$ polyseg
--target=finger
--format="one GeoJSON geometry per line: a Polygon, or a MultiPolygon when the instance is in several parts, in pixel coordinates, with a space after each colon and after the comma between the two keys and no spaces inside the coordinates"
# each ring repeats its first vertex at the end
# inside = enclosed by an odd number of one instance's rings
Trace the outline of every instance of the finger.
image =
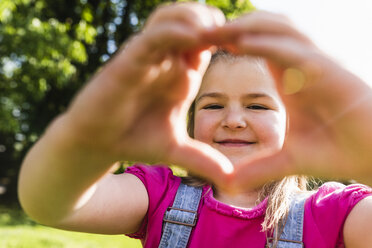
{"type": "Polygon", "coordinates": [[[245,35],[236,42],[236,46],[239,53],[243,53],[265,57],[277,62],[285,66],[289,66],[301,64],[307,57],[309,49],[295,39],[289,38],[285,36],[263,35],[245,35]]]}
{"type": "Polygon", "coordinates": [[[201,41],[197,32],[193,29],[187,26],[182,24],[173,23],[171,24],[165,24],[159,25],[148,32],[146,32],[142,35],[141,39],[138,39],[136,46],[138,50],[141,50],[145,60],[150,54],[158,54],[160,55],[168,52],[180,52],[185,51],[190,49],[194,49],[199,45],[201,45],[201,41]]]}
{"type": "Polygon", "coordinates": [[[184,24],[196,29],[201,30],[207,28],[212,28],[216,26],[222,26],[225,22],[225,18],[221,10],[214,7],[209,6],[196,3],[192,3],[178,3],[170,5],[166,5],[162,6],[151,16],[146,24],[145,29],[151,28],[155,25],[163,23],[176,22],[184,24]]]}
{"type": "Polygon", "coordinates": [[[141,33],[133,38],[126,45],[119,54],[117,54],[110,64],[108,73],[110,78],[114,75],[119,79],[125,70],[127,77],[126,81],[131,82],[135,85],[142,81],[153,82],[149,79],[156,79],[162,70],[168,71],[172,66],[171,60],[169,58],[175,57],[180,58],[183,53],[199,49],[202,51],[203,47],[209,48],[202,44],[197,33],[184,25],[178,24],[165,25],[165,24],[152,29],[149,32],[141,33]],[[130,80],[128,80],[128,74],[129,76],[130,80]]]}
{"type": "Polygon", "coordinates": [[[232,42],[242,35],[249,34],[281,35],[288,36],[303,42],[310,44],[313,42],[306,36],[296,29],[288,18],[282,15],[263,11],[257,11],[246,15],[215,30],[216,31],[211,31],[211,36],[216,40],[221,43],[232,42]]]}
{"type": "Polygon", "coordinates": [[[187,112],[191,104],[199,91],[203,76],[208,67],[211,57],[211,53],[209,50],[205,50],[196,54],[188,55],[188,64],[192,63],[191,68],[193,69],[188,70],[187,73],[187,82],[189,83],[184,85],[188,88],[184,91],[188,93],[184,99],[184,116],[187,116],[187,112]]]}
{"type": "Polygon", "coordinates": [[[217,27],[221,27],[226,24],[226,19],[224,14],[219,8],[212,6],[206,5],[208,9],[209,9],[213,19],[214,19],[214,25],[217,27]]]}
{"type": "Polygon", "coordinates": [[[168,56],[162,64],[170,64],[165,68],[160,68],[166,66],[160,66],[159,73],[153,75],[157,78],[152,80],[149,77],[147,81],[151,81],[151,86],[148,84],[147,94],[152,96],[152,99],[168,106],[167,108],[176,104],[178,107],[180,103],[184,105],[184,115],[185,117],[189,106],[196,96],[199,90],[202,77],[209,63],[211,57],[211,53],[208,49],[200,52],[198,51],[187,53],[183,55],[185,58],[175,55],[168,56]]]}
{"type": "Polygon", "coordinates": [[[275,82],[280,83],[283,77],[283,72],[285,68],[284,68],[281,66],[276,64],[269,60],[266,60],[266,63],[269,70],[275,81],[275,82]]]}
{"type": "Polygon", "coordinates": [[[247,189],[247,188],[251,189],[255,188],[260,187],[264,184],[270,181],[283,178],[285,176],[295,174],[299,172],[292,165],[290,157],[286,152],[283,151],[276,154],[267,157],[244,163],[244,162],[239,164],[235,166],[235,172],[233,180],[233,188],[241,190],[247,189]]]}
{"type": "Polygon", "coordinates": [[[198,49],[198,50],[187,53],[184,55],[185,57],[186,62],[189,67],[197,71],[199,74],[204,75],[205,72],[209,64],[212,54],[212,52],[208,49],[198,49]]]}
{"type": "Polygon", "coordinates": [[[222,154],[208,145],[198,141],[188,138],[188,141],[184,142],[172,150],[170,157],[170,163],[176,164],[185,168],[193,174],[200,176],[217,185],[224,188],[228,186],[233,172],[234,171],[233,166],[229,160],[222,154]]]}
{"type": "Polygon", "coordinates": [[[324,68],[329,64],[328,60],[317,47],[303,43],[289,37],[283,36],[259,35],[246,35],[236,42],[235,48],[235,52],[239,53],[248,54],[265,57],[271,62],[272,62],[270,68],[276,81],[282,85],[278,89],[283,91],[284,94],[294,94],[313,87],[319,83],[324,77],[325,73],[324,68]]]}
{"type": "Polygon", "coordinates": [[[147,32],[141,33],[127,43],[122,52],[126,54],[126,56],[116,56],[122,58],[119,60],[129,60],[125,58],[131,58],[132,61],[128,64],[134,67],[139,64],[142,69],[143,65],[158,64],[162,62],[171,53],[178,55],[185,52],[207,49],[211,46],[206,44],[200,39],[200,35],[194,30],[185,25],[172,23],[174,24],[167,24],[159,25],[147,32]]]}

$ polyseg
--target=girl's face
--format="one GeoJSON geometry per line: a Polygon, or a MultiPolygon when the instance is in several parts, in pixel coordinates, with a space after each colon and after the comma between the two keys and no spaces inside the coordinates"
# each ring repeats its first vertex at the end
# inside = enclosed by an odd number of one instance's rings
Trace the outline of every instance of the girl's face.
{"type": "Polygon", "coordinates": [[[286,116],[285,109],[276,90],[273,80],[265,67],[256,61],[252,61],[246,58],[238,58],[231,62],[217,61],[208,71],[204,78],[199,92],[196,98],[194,126],[194,138],[210,145],[221,152],[230,159],[233,164],[237,164],[240,161],[248,159],[261,154],[273,153],[281,149],[284,141],[286,126],[286,116]]]}

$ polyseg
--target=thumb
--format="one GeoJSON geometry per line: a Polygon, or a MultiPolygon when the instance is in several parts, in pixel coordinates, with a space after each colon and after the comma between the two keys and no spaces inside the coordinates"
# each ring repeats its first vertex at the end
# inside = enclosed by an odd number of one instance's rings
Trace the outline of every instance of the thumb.
{"type": "Polygon", "coordinates": [[[283,77],[283,71],[284,71],[283,67],[272,61],[268,59],[266,59],[266,63],[269,70],[272,76],[277,84],[280,83],[283,77]]]}
{"type": "Polygon", "coordinates": [[[253,189],[261,186],[270,181],[280,179],[288,175],[295,174],[296,170],[291,162],[290,156],[283,150],[267,157],[263,157],[253,160],[243,162],[236,165],[235,170],[232,187],[237,190],[248,189],[253,189]]]}
{"type": "Polygon", "coordinates": [[[196,71],[201,75],[205,75],[204,74],[209,65],[212,53],[212,49],[209,47],[205,47],[196,50],[185,53],[184,57],[186,61],[187,66],[196,71]]]}
{"type": "Polygon", "coordinates": [[[228,186],[234,170],[233,166],[228,158],[221,153],[210,146],[206,144],[199,141],[188,138],[188,140],[182,144],[173,148],[169,158],[171,163],[178,165],[186,169],[193,174],[204,178],[210,182],[212,182],[222,188],[227,188],[228,186]]]}

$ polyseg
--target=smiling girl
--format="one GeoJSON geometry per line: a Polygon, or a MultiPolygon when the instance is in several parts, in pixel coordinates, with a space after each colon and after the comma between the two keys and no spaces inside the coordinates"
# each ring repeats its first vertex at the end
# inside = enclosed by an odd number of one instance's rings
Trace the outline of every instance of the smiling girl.
{"type": "Polygon", "coordinates": [[[350,73],[340,67],[319,51],[308,38],[292,27],[286,18],[265,12],[253,13],[227,25],[220,10],[193,3],[184,3],[161,7],[151,15],[143,31],[130,41],[91,81],[76,97],[66,112],[54,120],[43,136],[29,152],[23,163],[19,181],[20,200],[26,212],[40,223],[62,229],[109,234],[126,234],[141,239],[145,247],[331,247],[368,247],[372,241],[368,232],[372,227],[372,200],[370,188],[362,185],[345,186],[337,183],[327,183],[315,192],[306,192],[303,177],[295,176],[283,177],[287,174],[306,173],[321,175],[351,176],[371,182],[372,177],[364,174],[370,171],[372,139],[367,131],[372,121],[371,89],[350,73]],[[109,173],[112,164],[122,160],[137,161],[156,165],[138,164],[127,169],[126,173],[119,175],[109,173]],[[302,85],[289,95],[282,91],[283,78],[293,78],[293,73],[304,78],[302,85]],[[189,171],[191,177],[180,179],[168,168],[168,164],[178,164],[189,171]],[[211,49],[218,45],[231,52],[217,52],[210,63],[211,49]],[[190,105],[188,131],[187,135],[185,120],[190,105]],[[265,56],[266,60],[250,57],[245,54],[265,56]]]}

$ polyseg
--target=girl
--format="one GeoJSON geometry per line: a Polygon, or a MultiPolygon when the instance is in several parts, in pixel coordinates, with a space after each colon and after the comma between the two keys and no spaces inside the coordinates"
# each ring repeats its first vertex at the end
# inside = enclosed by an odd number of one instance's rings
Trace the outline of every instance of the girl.
{"type": "Polygon", "coordinates": [[[372,224],[370,189],[362,185],[344,186],[332,183],[323,186],[303,203],[303,194],[297,194],[303,189],[302,178],[290,177],[271,182],[273,178],[283,178],[284,174],[305,173],[321,175],[351,176],[369,183],[372,157],[369,151],[372,140],[367,128],[372,121],[371,89],[358,79],[331,61],[283,17],[260,12],[243,17],[226,25],[221,11],[191,2],[159,8],[149,19],[142,33],[133,38],[118,55],[109,62],[76,97],[66,113],[56,119],[26,157],[22,167],[19,183],[20,200],[27,213],[41,223],[63,229],[110,234],[124,233],[141,238],[145,247],[155,247],[172,242],[163,237],[169,234],[167,227],[172,223],[173,204],[178,204],[181,179],[172,175],[171,171],[163,166],[134,166],[122,175],[109,175],[110,165],[119,160],[141,161],[148,163],[178,164],[186,168],[194,177],[183,183],[196,185],[195,176],[204,178],[215,187],[203,186],[198,197],[188,193],[181,197],[182,204],[197,201],[197,222],[193,218],[191,236],[182,241],[190,247],[257,247],[271,246],[271,235],[275,245],[291,224],[292,213],[303,213],[300,206],[304,206],[304,218],[298,218],[301,224],[291,230],[303,232],[299,240],[279,241],[278,246],[289,247],[303,243],[307,247],[367,247],[372,241],[368,231],[372,224]],[[210,59],[211,50],[217,44],[234,53],[264,56],[275,79],[274,83],[262,61],[243,56],[217,54],[200,84],[210,59]],[[185,117],[188,109],[195,98],[189,119],[192,138],[186,134],[185,117]]]}

